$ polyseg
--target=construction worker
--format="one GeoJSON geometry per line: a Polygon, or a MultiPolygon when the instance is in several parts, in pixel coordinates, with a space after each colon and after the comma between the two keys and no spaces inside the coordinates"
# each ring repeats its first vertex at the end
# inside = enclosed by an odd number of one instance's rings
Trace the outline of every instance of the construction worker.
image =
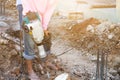
{"type": "MultiPolygon", "coordinates": [[[[31,80],[35,79],[35,80],[40,80],[39,77],[34,72],[32,68],[32,63],[31,60],[29,60],[29,59],[33,59],[33,57],[26,56],[24,55],[25,58],[27,58],[26,60],[26,63],[27,63],[27,69],[28,69],[29,77],[31,80]],[[28,59],[28,58],[30,58],[28,59]]],[[[27,53],[27,50],[30,53],[30,51],[28,49],[30,49],[34,53],[33,48],[31,48],[32,45],[31,46],[29,46],[29,43],[33,43],[34,44],[34,43],[30,37],[29,34],[27,34],[28,33],[23,30],[24,32],[23,32],[24,34],[23,34],[23,37],[24,37],[25,52],[27,53]]],[[[16,0],[16,6],[17,6],[18,14],[19,14],[19,23],[21,28],[22,27],[22,23],[23,23],[23,14],[22,13],[23,13],[23,6],[22,6],[22,1],[21,0],[16,0]]]]}
{"type": "MultiPolygon", "coordinates": [[[[49,22],[55,7],[56,1],[57,0],[20,0],[22,1],[18,0],[17,1],[18,3],[17,4],[21,3],[22,2],[21,8],[18,8],[19,14],[20,25],[24,23],[21,23],[25,21],[22,21],[22,15],[21,17],[22,7],[23,5],[23,16],[25,16],[23,20],[25,20],[25,17],[30,13],[37,13],[39,17],[41,22],[39,23],[42,23],[42,27],[45,34],[46,35],[48,35],[49,31],[48,33],[47,27],[48,29],[48,24],[49,22]]],[[[23,56],[26,60],[28,74],[30,79],[33,80],[40,80],[40,79],[36,74],[33,69],[32,65],[32,61],[35,57],[35,53],[34,48],[35,43],[31,37],[30,33],[28,32],[29,31],[24,29],[26,28],[28,28],[24,25],[22,25],[22,26],[24,30],[23,31],[24,34],[23,35],[24,43],[25,47],[24,51],[23,56]]]]}

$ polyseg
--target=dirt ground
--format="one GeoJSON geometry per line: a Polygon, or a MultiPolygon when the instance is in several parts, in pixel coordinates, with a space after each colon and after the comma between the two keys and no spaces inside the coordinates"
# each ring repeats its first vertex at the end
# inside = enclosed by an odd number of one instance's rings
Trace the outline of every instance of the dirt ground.
{"type": "MultiPolygon", "coordinates": [[[[119,60],[120,54],[119,55],[120,49],[120,26],[119,24],[115,24],[105,21],[98,20],[94,18],[90,18],[86,20],[75,20],[69,19],[63,16],[56,16],[54,15],[51,19],[50,23],[49,24],[49,30],[52,35],[52,43],[51,52],[56,56],[52,56],[48,58],[49,60],[47,61],[52,62],[55,60],[58,60],[59,65],[62,69],[57,70],[53,69],[51,69],[49,65],[47,70],[49,73],[48,75],[47,72],[43,74],[41,74],[40,66],[39,65],[39,61],[35,60],[34,61],[34,68],[36,72],[41,78],[41,80],[54,80],[54,78],[60,74],[64,73],[68,73],[71,79],[72,80],[93,80],[95,79],[96,71],[96,66],[97,54],[98,50],[102,50],[104,54],[104,52],[109,54],[108,63],[108,75],[109,79],[107,80],[119,80],[120,78],[120,58],[119,60]]],[[[28,79],[27,78],[26,69],[22,67],[22,64],[25,65],[24,60],[20,55],[20,51],[15,47],[20,45],[15,43],[19,43],[19,36],[18,32],[15,31],[19,29],[18,18],[16,9],[12,6],[11,9],[7,9],[5,15],[1,15],[0,18],[0,22],[4,22],[9,26],[0,26],[0,35],[4,33],[5,34],[9,34],[9,36],[3,35],[6,37],[10,37],[13,41],[7,39],[0,36],[0,80],[30,80],[28,79]],[[22,71],[24,72],[22,74],[21,70],[22,71]]]]}

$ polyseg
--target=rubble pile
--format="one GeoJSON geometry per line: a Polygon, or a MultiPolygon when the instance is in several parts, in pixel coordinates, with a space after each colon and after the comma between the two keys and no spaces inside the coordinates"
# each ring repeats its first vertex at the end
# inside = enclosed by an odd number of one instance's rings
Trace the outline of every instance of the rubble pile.
{"type": "MultiPolygon", "coordinates": [[[[1,34],[0,40],[7,41],[6,43],[4,42],[0,42],[0,52],[1,50],[0,55],[1,53],[0,58],[0,80],[29,80],[26,69],[26,66],[24,58],[21,56],[20,49],[16,48],[17,47],[15,46],[20,47],[19,42],[19,38],[21,37],[17,34],[15,34],[19,32],[17,30],[17,32],[10,29],[5,32],[6,33],[1,33],[0,36],[1,34]]],[[[91,78],[91,74],[90,74],[86,71],[85,73],[80,71],[81,69],[82,68],[75,67],[74,69],[68,70],[65,65],[60,62],[62,62],[61,59],[57,58],[58,57],[52,54],[50,55],[48,55],[45,59],[41,59],[37,58],[33,61],[33,65],[34,69],[37,74],[41,79],[42,80],[46,80],[48,79],[53,80],[58,77],[59,77],[60,74],[62,74],[66,72],[69,76],[68,78],[71,80],[78,80],[78,78],[85,79],[89,79],[91,78]],[[78,70],[79,68],[80,70],[78,70]]]]}
{"type": "Polygon", "coordinates": [[[73,26],[72,27],[69,31],[69,29],[67,30],[69,35],[70,35],[68,40],[70,41],[71,46],[75,47],[80,50],[84,50],[88,52],[87,53],[83,55],[86,55],[88,53],[92,55],[96,55],[98,53],[98,49],[99,50],[105,51],[109,55],[108,59],[109,63],[108,61],[109,68],[113,68],[113,70],[116,70],[116,75],[114,75],[115,77],[118,73],[120,76],[119,72],[120,66],[120,58],[119,60],[120,54],[120,34],[119,36],[120,32],[120,25],[116,23],[117,24],[107,21],[102,22],[102,20],[100,23],[96,24],[96,20],[98,23],[98,20],[97,19],[91,23],[88,23],[92,21],[91,18],[90,20],[89,18],[87,23],[84,23],[88,20],[85,20],[85,22],[82,22],[73,26]],[[80,25],[83,24],[85,25],[80,25]]]}
{"type": "Polygon", "coordinates": [[[10,73],[11,72],[16,68],[19,66],[20,62],[20,59],[22,58],[19,57],[14,45],[15,44],[10,41],[4,38],[0,37],[0,65],[1,63],[0,68],[0,79],[2,80],[6,80],[10,78],[9,76],[11,75],[9,75],[10,73]]]}
{"type": "MultiPolygon", "coordinates": [[[[17,35],[12,35],[16,33],[16,31],[10,31],[10,29],[4,33],[1,33],[0,36],[0,65],[1,63],[0,68],[0,80],[17,80],[15,79],[20,80],[18,79],[23,80],[28,80],[28,78],[26,68],[25,61],[23,57],[21,55],[20,49],[17,49],[16,46],[20,48],[20,44],[18,39],[17,41],[17,37],[18,38],[20,37],[17,35]],[[7,34],[8,33],[10,34],[7,34]],[[15,40],[16,39],[16,42],[15,40]]],[[[41,80],[46,80],[48,78],[51,80],[55,78],[58,75],[64,72],[64,70],[63,66],[61,62],[55,55],[51,54],[49,55],[44,59],[39,58],[41,59],[39,59],[37,55],[36,59],[33,62],[34,69],[37,74],[43,79],[41,80]],[[42,74],[42,78],[41,76],[42,74]]]]}
{"type": "Polygon", "coordinates": [[[14,4],[16,4],[16,0],[6,0],[5,6],[6,4],[6,9],[13,9],[11,10],[16,9],[16,5],[14,4]]]}

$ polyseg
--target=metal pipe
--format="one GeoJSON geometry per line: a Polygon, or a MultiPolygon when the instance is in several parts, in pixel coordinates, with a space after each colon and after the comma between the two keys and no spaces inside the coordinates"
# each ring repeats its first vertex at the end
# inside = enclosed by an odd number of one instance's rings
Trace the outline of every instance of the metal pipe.
{"type": "Polygon", "coordinates": [[[108,51],[106,54],[105,60],[106,58],[105,65],[105,70],[106,68],[105,73],[105,80],[108,80],[107,75],[108,69],[108,65],[107,67],[108,63],[107,65],[108,61],[108,51]]]}

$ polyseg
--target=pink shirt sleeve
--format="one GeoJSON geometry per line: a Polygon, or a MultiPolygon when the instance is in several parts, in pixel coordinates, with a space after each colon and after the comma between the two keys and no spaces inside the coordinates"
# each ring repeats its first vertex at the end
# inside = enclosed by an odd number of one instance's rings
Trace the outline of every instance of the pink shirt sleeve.
{"type": "Polygon", "coordinates": [[[24,15],[29,11],[38,12],[39,15],[41,19],[42,25],[44,30],[47,30],[49,22],[55,8],[57,1],[58,0],[22,0],[23,8],[23,15],[24,15]]]}

